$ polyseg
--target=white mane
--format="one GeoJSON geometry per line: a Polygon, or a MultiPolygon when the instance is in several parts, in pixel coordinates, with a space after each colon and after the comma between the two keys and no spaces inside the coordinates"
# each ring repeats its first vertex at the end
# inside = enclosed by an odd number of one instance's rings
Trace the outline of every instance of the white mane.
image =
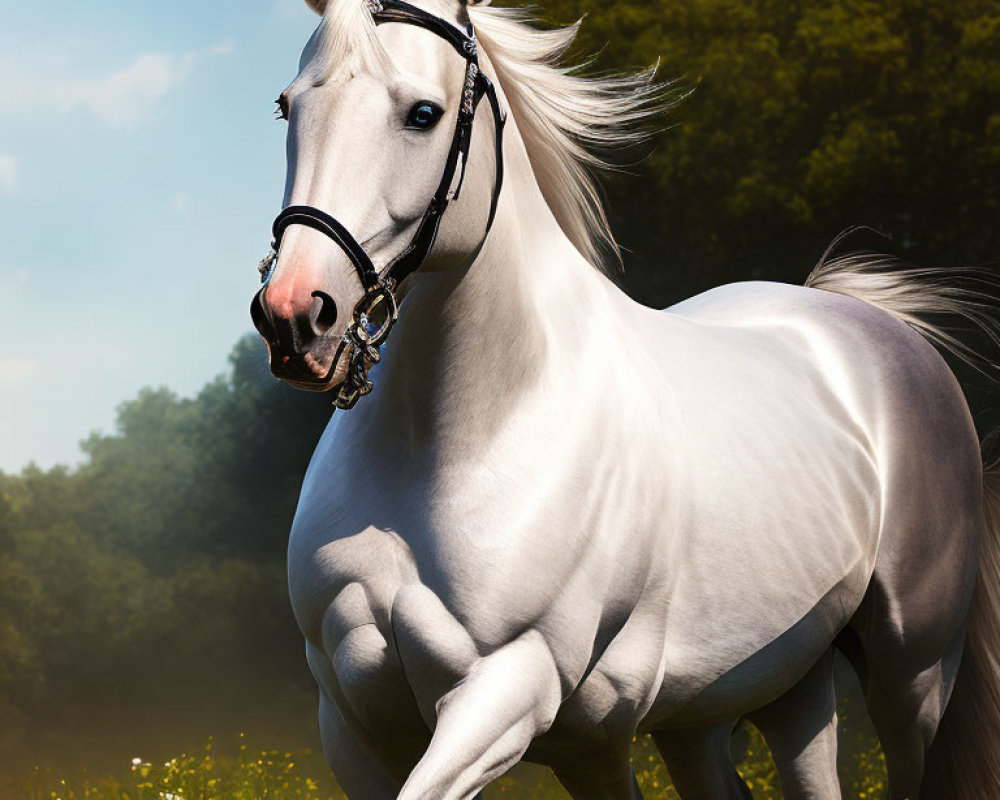
{"type": "MultiPolygon", "coordinates": [[[[641,124],[665,108],[664,85],[652,83],[654,69],[631,74],[596,77],[581,77],[580,66],[564,67],[559,64],[577,34],[580,24],[547,30],[534,27],[532,17],[522,8],[468,7],[481,46],[494,69],[523,140],[540,189],[566,236],[591,263],[599,266],[609,251],[615,259],[621,259],[593,175],[597,170],[614,168],[600,153],[642,142],[649,136],[641,124]]],[[[343,69],[359,67],[381,73],[391,69],[389,56],[376,38],[374,23],[361,0],[330,0],[312,44],[317,82],[324,82],[343,69]]]]}
{"type": "MultiPolygon", "coordinates": [[[[306,48],[303,55],[313,73],[314,84],[318,85],[337,79],[341,74],[362,71],[388,80],[394,73],[394,67],[390,56],[376,36],[376,28],[370,12],[363,0],[330,0],[321,11],[323,16],[320,24],[306,48]]],[[[300,70],[306,68],[307,64],[300,64],[300,70]]]]}
{"type": "Polygon", "coordinates": [[[560,62],[575,38],[581,23],[546,31],[533,26],[531,16],[522,8],[469,7],[469,12],[479,39],[496,72],[524,142],[541,191],[568,239],[595,265],[601,264],[603,251],[620,257],[592,172],[613,167],[600,153],[642,142],[649,136],[641,124],[665,108],[663,86],[652,83],[655,68],[633,74],[582,78],[579,66],[563,67],[560,62]]]}

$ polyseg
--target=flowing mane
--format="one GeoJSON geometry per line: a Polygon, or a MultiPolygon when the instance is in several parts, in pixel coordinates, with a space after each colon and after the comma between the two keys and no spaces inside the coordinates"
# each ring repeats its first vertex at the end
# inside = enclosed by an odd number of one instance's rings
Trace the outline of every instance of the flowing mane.
{"type": "Polygon", "coordinates": [[[385,79],[391,78],[395,71],[391,57],[376,37],[376,27],[370,11],[362,0],[330,0],[323,8],[310,2],[311,6],[322,14],[322,19],[304,51],[300,70],[309,69],[315,85],[321,85],[329,81],[338,79],[344,73],[363,71],[385,79]]]}
{"type": "Polygon", "coordinates": [[[469,7],[476,33],[508,101],[541,190],[565,234],[589,261],[599,267],[608,253],[620,262],[620,253],[603,206],[595,179],[595,172],[615,168],[601,153],[640,143],[650,136],[642,124],[668,106],[664,93],[665,84],[653,84],[655,68],[634,73],[592,77],[580,75],[583,65],[564,66],[560,64],[579,31],[580,21],[570,26],[546,30],[535,27],[533,17],[523,8],[469,7]]]}
{"type": "MultiPolygon", "coordinates": [[[[600,267],[607,259],[620,263],[620,253],[603,206],[594,173],[615,168],[602,154],[645,141],[650,133],[642,124],[668,106],[662,84],[653,83],[655,68],[634,73],[588,77],[580,74],[585,65],[563,66],[561,62],[576,36],[581,22],[555,29],[536,28],[535,19],[523,8],[468,7],[483,51],[492,65],[524,143],[540,189],[564,233],[589,262],[600,267]]],[[[326,4],[322,21],[306,51],[315,83],[324,83],[346,70],[362,69],[383,75],[392,73],[391,58],[378,41],[372,16],[361,0],[331,0],[326,4]]]]}

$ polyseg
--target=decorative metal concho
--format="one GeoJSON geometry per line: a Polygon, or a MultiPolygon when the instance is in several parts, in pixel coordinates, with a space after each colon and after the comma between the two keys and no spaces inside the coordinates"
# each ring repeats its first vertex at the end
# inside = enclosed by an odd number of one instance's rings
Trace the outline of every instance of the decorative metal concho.
{"type": "Polygon", "coordinates": [[[258,271],[260,274],[262,284],[267,284],[270,278],[277,261],[277,253],[276,244],[273,242],[268,253],[258,264],[258,271]]]}
{"type": "MultiPolygon", "coordinates": [[[[373,382],[367,377],[371,367],[381,361],[380,347],[386,342],[391,329],[398,319],[398,306],[394,293],[397,284],[392,277],[382,277],[376,285],[367,291],[355,306],[352,317],[334,357],[331,370],[336,369],[345,351],[349,360],[347,374],[343,382],[337,386],[333,404],[338,408],[346,410],[353,408],[359,399],[373,390],[373,382]]],[[[273,244],[268,255],[258,263],[258,267],[263,285],[268,282],[277,260],[276,248],[273,244]]]]}
{"type": "Polygon", "coordinates": [[[337,388],[333,403],[337,408],[345,410],[352,408],[360,398],[373,390],[373,384],[367,376],[372,366],[381,360],[380,347],[385,342],[392,327],[398,319],[398,307],[393,291],[395,282],[390,278],[382,281],[366,293],[355,307],[352,320],[348,326],[334,360],[333,366],[334,370],[344,350],[348,352],[349,364],[346,378],[337,388]]]}

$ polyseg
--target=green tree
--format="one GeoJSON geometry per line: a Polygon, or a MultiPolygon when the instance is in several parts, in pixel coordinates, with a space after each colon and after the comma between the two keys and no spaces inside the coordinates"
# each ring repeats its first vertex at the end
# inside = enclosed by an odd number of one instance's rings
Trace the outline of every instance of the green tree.
{"type": "Polygon", "coordinates": [[[282,552],[297,493],[308,458],[332,409],[326,396],[300,393],[274,380],[268,372],[263,344],[251,334],[239,341],[230,355],[231,371],[206,385],[194,399],[180,399],[166,388],[145,389],[119,409],[115,433],[109,435],[93,434],[82,446],[89,460],[72,478],[73,485],[81,487],[81,523],[109,544],[140,549],[152,563],[162,566],[193,551],[253,559],[282,552]]]}
{"type": "Polygon", "coordinates": [[[928,264],[979,263],[1000,257],[1000,6],[983,0],[557,0],[545,6],[545,13],[564,23],[586,13],[577,52],[599,52],[597,67],[615,69],[660,63],[659,76],[675,78],[692,93],[671,111],[651,153],[627,176],[609,181],[613,217],[620,238],[627,248],[625,284],[631,292],[660,305],[731,280],[765,278],[800,282],[834,235],[850,225],[872,225],[890,235],[904,254],[928,264]]]}
{"type": "Polygon", "coordinates": [[[7,757],[23,763],[25,743],[44,741],[66,725],[93,732],[112,725],[118,736],[150,719],[179,718],[228,703],[229,714],[238,715],[263,686],[307,686],[300,639],[288,605],[284,558],[288,531],[300,482],[312,448],[331,412],[328,398],[295,391],[270,377],[260,339],[249,334],[234,346],[229,373],[209,383],[194,398],[180,398],[165,388],[147,389],[120,407],[113,434],[94,434],[82,444],[87,460],[77,469],[28,467],[19,475],[0,475],[0,766],[7,757]]]}

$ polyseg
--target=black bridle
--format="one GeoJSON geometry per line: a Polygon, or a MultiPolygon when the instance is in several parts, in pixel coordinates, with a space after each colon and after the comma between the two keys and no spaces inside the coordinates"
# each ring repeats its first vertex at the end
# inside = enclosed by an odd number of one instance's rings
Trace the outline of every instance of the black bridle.
{"type": "Polygon", "coordinates": [[[425,211],[411,242],[379,272],[364,249],[340,222],[322,210],[311,206],[296,205],[285,208],[274,221],[271,251],[260,267],[264,286],[253,301],[263,307],[263,296],[274,269],[280,244],[287,228],[297,224],[312,227],[332,240],[347,254],[366,292],[353,309],[353,317],[335,354],[330,370],[335,370],[345,348],[350,347],[350,362],[347,376],[338,388],[333,404],[347,410],[373,388],[368,376],[369,368],[380,360],[379,350],[399,314],[394,292],[403,280],[422,265],[434,245],[442,217],[450,201],[458,198],[464,180],[476,111],[482,98],[487,97],[492,108],[495,130],[495,177],[490,211],[484,236],[488,235],[494,221],[503,180],[502,136],[505,119],[493,83],[480,71],[476,38],[471,23],[465,31],[402,0],[369,0],[368,6],[376,24],[394,22],[410,24],[426,29],[447,41],[466,61],[463,89],[454,133],[440,182],[425,211]],[[459,169],[457,185],[454,177],[459,169]]]}

